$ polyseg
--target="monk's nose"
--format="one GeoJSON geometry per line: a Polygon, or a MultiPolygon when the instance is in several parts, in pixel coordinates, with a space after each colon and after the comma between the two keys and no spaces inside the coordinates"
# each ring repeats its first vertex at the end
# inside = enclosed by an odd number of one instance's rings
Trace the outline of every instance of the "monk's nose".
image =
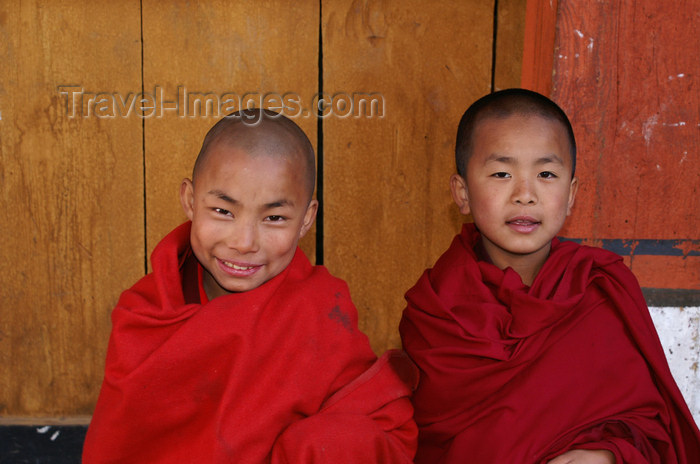
{"type": "Polygon", "coordinates": [[[533,204],[537,203],[537,195],[533,183],[527,179],[517,179],[515,183],[513,190],[512,199],[514,203],[524,205],[533,204]]]}
{"type": "Polygon", "coordinates": [[[257,227],[253,224],[238,223],[231,231],[226,244],[231,248],[236,250],[241,254],[251,253],[257,251],[259,248],[257,227]]]}

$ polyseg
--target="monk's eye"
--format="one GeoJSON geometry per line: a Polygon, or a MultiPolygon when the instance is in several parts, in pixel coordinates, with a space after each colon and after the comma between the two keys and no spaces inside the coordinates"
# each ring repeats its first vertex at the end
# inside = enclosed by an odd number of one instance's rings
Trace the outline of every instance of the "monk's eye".
{"type": "Polygon", "coordinates": [[[282,216],[276,215],[272,215],[270,216],[269,216],[265,219],[269,222],[282,222],[287,219],[286,218],[282,216]]]}
{"type": "Polygon", "coordinates": [[[505,172],[497,172],[493,174],[492,173],[492,177],[501,178],[510,178],[511,176],[509,173],[505,172]]]}
{"type": "Polygon", "coordinates": [[[557,175],[552,172],[548,171],[543,171],[545,172],[541,172],[538,176],[542,178],[548,179],[552,179],[557,178],[557,175]]]}
{"type": "Polygon", "coordinates": [[[232,216],[232,213],[229,211],[222,208],[213,208],[214,212],[220,215],[227,216],[232,216]]]}

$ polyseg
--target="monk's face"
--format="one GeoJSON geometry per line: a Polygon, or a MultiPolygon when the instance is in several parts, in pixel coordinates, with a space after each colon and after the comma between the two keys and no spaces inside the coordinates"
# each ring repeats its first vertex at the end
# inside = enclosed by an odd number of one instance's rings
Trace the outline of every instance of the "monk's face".
{"type": "Polygon", "coordinates": [[[509,267],[516,259],[522,264],[524,259],[538,269],[548,255],[552,239],[558,234],[571,210],[577,187],[577,180],[572,178],[572,163],[566,131],[560,123],[532,115],[526,116],[515,115],[502,119],[491,118],[480,122],[476,129],[472,153],[467,165],[466,179],[452,177],[453,193],[462,213],[471,215],[481,233],[484,246],[493,262],[501,268],[509,267]]]}
{"type": "Polygon", "coordinates": [[[309,201],[303,170],[299,156],[291,156],[258,154],[251,156],[239,148],[234,148],[224,143],[217,143],[211,149],[206,162],[193,181],[184,180],[181,191],[182,204],[188,217],[192,222],[191,245],[195,255],[204,268],[204,287],[210,299],[231,292],[241,292],[251,290],[263,284],[284,270],[292,260],[299,240],[308,230],[316,217],[317,201],[309,201]]]}

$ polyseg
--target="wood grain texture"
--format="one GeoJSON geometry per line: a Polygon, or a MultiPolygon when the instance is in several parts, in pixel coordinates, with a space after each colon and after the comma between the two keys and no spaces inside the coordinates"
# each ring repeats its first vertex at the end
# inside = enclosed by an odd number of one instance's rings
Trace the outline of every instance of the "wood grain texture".
{"type": "MultiPolygon", "coordinates": [[[[700,109],[700,62],[696,54],[700,48],[700,0],[692,0],[675,7],[649,0],[597,2],[585,5],[569,0],[560,0],[553,95],[571,117],[578,140],[579,150],[577,171],[580,187],[573,215],[561,234],[590,239],[630,239],[697,240],[700,221],[700,109]]],[[[632,260],[631,267],[652,287],[687,289],[699,289],[697,260],[669,258],[678,269],[677,278],[670,283],[666,269],[672,264],[662,265],[656,256],[651,269],[646,259],[632,260]]]]}
{"type": "Polygon", "coordinates": [[[494,80],[494,90],[499,90],[521,86],[523,63],[522,59],[523,55],[527,0],[499,0],[497,6],[496,52],[493,74],[494,80]]]}
{"type": "Polygon", "coordinates": [[[453,203],[449,190],[449,177],[454,171],[454,141],[459,118],[470,103],[490,90],[494,2],[470,1],[457,3],[446,1],[428,3],[415,0],[398,2],[348,1],[323,2],[324,89],[328,94],[377,93],[384,99],[382,116],[343,117],[330,114],[324,121],[325,205],[325,263],[333,273],[347,281],[360,315],[360,327],[368,334],[375,352],[399,346],[398,323],[404,304],[403,294],[447,247],[463,221],[453,203]]]}
{"type": "MultiPolygon", "coordinates": [[[[147,0],[143,2],[144,88],[156,93],[161,92],[171,108],[145,121],[147,243],[149,254],[163,236],[186,219],[179,202],[179,190],[182,179],[189,176],[206,132],[222,116],[240,108],[237,102],[240,97],[244,106],[248,100],[259,106],[260,100],[268,93],[284,94],[289,92],[299,95],[303,106],[308,106],[318,88],[318,3],[302,2],[290,7],[286,1],[259,2],[251,0],[236,2],[217,1],[201,2],[174,1],[165,3],[147,0]],[[197,100],[215,102],[208,112],[197,106],[197,100]],[[232,110],[228,98],[235,102],[232,110]]],[[[311,113],[293,118],[316,146],[316,120],[311,113]]],[[[302,247],[313,263],[315,258],[315,234],[312,230],[302,242],[302,247]]],[[[268,100],[263,106],[270,106],[268,100]]]]}
{"type": "Polygon", "coordinates": [[[524,45],[522,63],[522,87],[550,96],[552,87],[552,75],[557,25],[557,17],[558,5],[557,0],[526,0],[526,15],[524,33],[524,45]]]}
{"type": "MultiPolygon", "coordinates": [[[[334,112],[322,121],[325,158],[325,255],[329,270],[348,281],[361,315],[361,325],[377,352],[399,345],[397,324],[404,305],[403,294],[446,248],[463,221],[449,195],[448,178],[454,170],[453,150],[457,121],[470,102],[490,91],[494,3],[478,1],[425,3],[413,0],[392,5],[374,1],[244,2],[144,2],[7,2],[0,9],[0,49],[5,65],[0,68],[0,186],[4,200],[0,220],[0,413],[7,423],[91,414],[101,381],[110,326],[109,315],[120,293],[144,274],[147,255],[165,234],[185,219],[178,202],[180,180],[188,176],[204,135],[220,115],[203,116],[195,101],[245,96],[255,101],[269,93],[298,95],[299,101],[289,112],[316,146],[318,121],[313,114],[319,83],[319,20],[323,28],[324,95],[336,96],[334,112]],[[379,92],[383,100],[382,117],[341,117],[343,94],[379,92]],[[73,91],[84,91],[73,118],[66,115],[73,91]]],[[[520,53],[510,45],[498,54],[500,83],[510,80],[520,53]]],[[[316,242],[313,232],[301,245],[313,261],[316,242]]],[[[504,24],[504,45],[515,40],[504,24]]],[[[524,1],[510,0],[505,8],[524,1]]]]}
{"type": "Polygon", "coordinates": [[[3,200],[0,221],[0,414],[17,416],[79,414],[90,414],[101,382],[106,345],[110,327],[109,314],[121,290],[143,273],[143,188],[131,180],[142,178],[141,125],[137,118],[109,117],[109,110],[85,99],[71,119],[72,103],[66,108],[66,95],[61,95],[59,87],[71,85],[108,99],[110,93],[126,94],[140,88],[139,2],[12,2],[4,3],[0,13],[0,121],[0,185],[3,200]],[[119,28],[113,27],[118,16],[119,28]]]}

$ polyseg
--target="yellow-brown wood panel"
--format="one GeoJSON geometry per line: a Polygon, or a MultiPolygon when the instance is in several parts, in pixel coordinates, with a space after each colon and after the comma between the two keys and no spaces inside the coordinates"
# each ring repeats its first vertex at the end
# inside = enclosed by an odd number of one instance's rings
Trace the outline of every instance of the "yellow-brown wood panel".
{"type": "MultiPolygon", "coordinates": [[[[153,0],[144,0],[143,5],[144,87],[163,103],[161,111],[157,110],[145,122],[147,239],[149,254],[164,235],[186,219],[180,205],[179,190],[182,179],[189,176],[206,132],[219,118],[250,103],[258,106],[273,107],[279,105],[278,95],[299,99],[299,104],[285,111],[306,133],[315,147],[317,122],[312,113],[303,114],[300,109],[309,107],[318,88],[318,3],[307,1],[292,5],[282,0],[263,2],[251,0],[234,2],[222,1],[193,2],[177,1],[164,3],[153,0]]],[[[315,258],[315,234],[312,230],[302,241],[301,245],[313,263],[315,258]]]]}
{"type": "MultiPolygon", "coordinates": [[[[231,109],[231,97],[256,102],[267,94],[264,106],[276,106],[276,94],[296,99],[287,111],[316,144],[315,94],[318,89],[318,28],[321,2],[323,7],[325,94],[338,97],[332,114],[323,120],[326,160],[326,261],[331,271],[348,280],[361,315],[361,324],[378,352],[398,344],[397,322],[403,305],[403,293],[446,247],[463,220],[452,205],[448,188],[457,120],[469,103],[490,89],[493,2],[441,2],[427,6],[416,0],[388,6],[380,2],[310,1],[291,5],[286,2],[142,2],[120,2],[9,3],[0,8],[0,47],[5,64],[0,69],[0,178],[3,194],[0,278],[0,416],[54,416],[90,414],[99,389],[109,328],[109,315],[120,293],[143,275],[145,254],[172,228],[185,219],[177,199],[181,178],[188,176],[206,130],[223,114],[203,116],[196,102],[211,101],[231,109]],[[381,116],[342,117],[342,97],[376,91],[381,97],[381,116]]],[[[311,234],[301,245],[314,261],[315,237],[311,234]]],[[[508,57],[499,51],[499,64],[508,57]]]]}
{"type": "Polygon", "coordinates": [[[141,183],[132,181],[142,178],[142,136],[140,119],[117,114],[116,94],[128,99],[127,93],[140,90],[139,1],[83,1],[61,2],[4,2],[0,11],[0,177],[3,205],[0,209],[0,391],[0,416],[33,416],[90,414],[100,385],[109,330],[109,314],[121,290],[143,273],[144,251],[141,183]]]}
{"type": "Polygon", "coordinates": [[[522,71],[522,56],[524,43],[526,0],[499,0],[497,6],[496,53],[494,63],[494,90],[499,90],[516,87],[520,87],[522,71]]]}
{"type": "Polygon", "coordinates": [[[336,96],[335,107],[323,121],[324,147],[324,262],[333,273],[347,280],[355,303],[359,310],[361,327],[368,335],[376,352],[399,346],[398,323],[404,304],[403,294],[447,247],[463,221],[451,199],[448,180],[454,170],[454,148],[456,128],[462,113],[470,103],[490,90],[491,80],[494,2],[480,0],[424,2],[417,0],[394,2],[349,0],[322,2],[324,93],[336,96]],[[363,95],[379,101],[372,116],[357,107],[363,95]],[[342,106],[342,100],[357,93],[354,111],[350,112],[342,106]]]}

